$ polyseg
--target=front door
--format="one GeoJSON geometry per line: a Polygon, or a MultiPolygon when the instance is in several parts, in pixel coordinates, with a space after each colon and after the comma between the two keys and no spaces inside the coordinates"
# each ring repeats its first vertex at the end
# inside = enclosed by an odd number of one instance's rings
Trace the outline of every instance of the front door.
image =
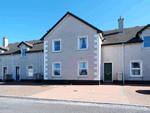
{"type": "Polygon", "coordinates": [[[104,81],[112,81],[112,63],[104,63],[104,81]]]}
{"type": "Polygon", "coordinates": [[[16,69],[16,81],[19,81],[20,73],[19,66],[17,66],[16,69]]]}
{"type": "Polygon", "coordinates": [[[7,71],[7,67],[4,67],[3,70],[3,80],[7,79],[6,78],[7,71]]]}

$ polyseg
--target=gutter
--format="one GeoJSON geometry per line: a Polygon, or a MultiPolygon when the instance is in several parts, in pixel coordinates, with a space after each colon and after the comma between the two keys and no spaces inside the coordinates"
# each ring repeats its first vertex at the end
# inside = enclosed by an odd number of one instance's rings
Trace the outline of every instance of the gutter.
{"type": "Polygon", "coordinates": [[[122,43],[122,53],[123,65],[122,64],[123,72],[123,84],[125,84],[124,75],[124,43],[122,43]]]}

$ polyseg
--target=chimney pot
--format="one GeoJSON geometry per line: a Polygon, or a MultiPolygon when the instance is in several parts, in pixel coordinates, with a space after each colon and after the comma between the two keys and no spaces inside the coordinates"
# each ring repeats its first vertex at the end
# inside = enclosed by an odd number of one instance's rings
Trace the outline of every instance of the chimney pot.
{"type": "Polygon", "coordinates": [[[8,38],[6,38],[6,35],[3,39],[3,46],[6,47],[8,46],[8,38]]]}

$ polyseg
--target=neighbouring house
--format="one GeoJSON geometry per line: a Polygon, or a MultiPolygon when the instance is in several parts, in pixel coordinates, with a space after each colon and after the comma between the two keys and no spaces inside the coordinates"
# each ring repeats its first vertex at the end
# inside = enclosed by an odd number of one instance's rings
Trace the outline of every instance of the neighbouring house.
{"type": "Polygon", "coordinates": [[[3,46],[0,46],[1,53],[0,56],[0,79],[3,80],[10,80],[10,79],[18,81],[31,80],[40,79],[40,75],[41,76],[41,78],[44,73],[43,69],[44,67],[44,62],[43,45],[43,41],[39,40],[28,41],[24,42],[25,41],[14,43],[8,44],[8,40],[5,36],[3,39],[3,46]],[[6,74],[8,74],[8,79],[6,75],[6,74]],[[10,76],[11,74],[11,78],[10,76]]]}
{"type": "Polygon", "coordinates": [[[131,28],[124,28],[124,20],[121,16],[118,20],[118,29],[106,31],[101,30],[88,23],[75,15],[69,12],[67,12],[40,40],[36,40],[17,43],[8,44],[8,39],[5,37],[3,40],[3,46],[0,46],[1,53],[0,56],[0,71],[3,73],[0,73],[0,79],[5,80],[5,74],[12,75],[12,79],[17,80],[36,80],[38,75],[43,75],[44,82],[56,84],[99,84],[105,82],[111,82],[116,83],[121,82],[125,83],[134,82],[142,82],[146,83],[150,82],[150,59],[150,25],[133,27],[131,28]]]}

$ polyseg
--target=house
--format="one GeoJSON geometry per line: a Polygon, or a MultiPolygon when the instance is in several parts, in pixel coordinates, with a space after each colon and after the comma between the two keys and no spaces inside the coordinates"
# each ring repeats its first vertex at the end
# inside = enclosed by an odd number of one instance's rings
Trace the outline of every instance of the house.
{"type": "Polygon", "coordinates": [[[97,28],[73,14],[68,11],[43,37],[39,40],[29,41],[11,44],[8,45],[8,38],[3,38],[4,42],[3,46],[0,46],[1,53],[0,70],[3,72],[0,76],[3,81],[5,73],[12,74],[14,80],[17,80],[19,75],[19,80],[36,80],[35,74],[40,74],[44,76],[44,82],[56,84],[99,84],[105,82],[111,82],[116,83],[121,82],[125,83],[134,82],[142,82],[146,83],[150,82],[150,77],[149,75],[150,71],[149,67],[150,67],[150,29],[150,25],[133,27],[134,28],[124,28],[124,20],[121,16],[118,20],[118,29],[106,31],[103,31],[97,28]],[[19,67],[20,72],[18,75],[17,71],[19,67]]]}
{"type": "Polygon", "coordinates": [[[8,40],[5,36],[3,39],[3,46],[0,46],[0,54],[1,52],[0,59],[0,79],[2,80],[6,80],[6,74],[11,74],[12,77],[10,78],[9,76],[9,79],[12,79],[18,81],[34,80],[37,79],[35,75],[35,74],[39,74],[43,75],[44,73],[43,69],[44,65],[44,61],[43,46],[43,41],[39,40],[28,41],[24,42],[25,41],[14,43],[8,44],[8,40]]]}

